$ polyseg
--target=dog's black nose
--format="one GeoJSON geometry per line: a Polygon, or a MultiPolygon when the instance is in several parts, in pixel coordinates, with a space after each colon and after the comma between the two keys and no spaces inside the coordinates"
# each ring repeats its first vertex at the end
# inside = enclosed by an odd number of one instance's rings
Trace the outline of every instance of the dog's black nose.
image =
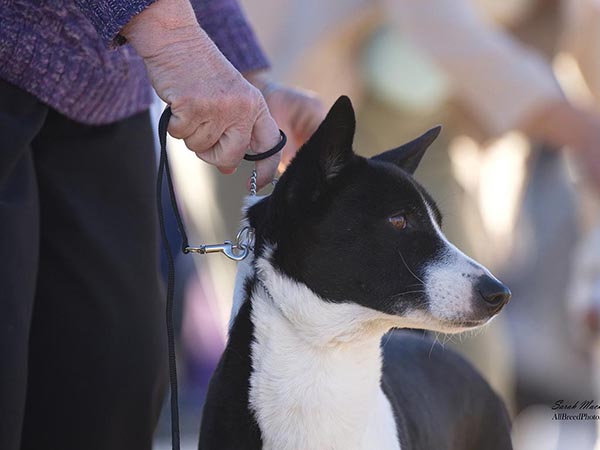
{"type": "Polygon", "coordinates": [[[489,305],[495,308],[498,308],[505,305],[511,299],[511,292],[508,287],[492,277],[487,275],[484,275],[478,279],[475,287],[485,302],[489,305]]]}

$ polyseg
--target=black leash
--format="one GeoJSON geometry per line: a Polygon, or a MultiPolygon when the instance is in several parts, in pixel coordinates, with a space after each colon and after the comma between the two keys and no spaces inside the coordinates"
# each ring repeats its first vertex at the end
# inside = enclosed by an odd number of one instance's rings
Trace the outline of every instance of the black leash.
{"type": "MultiPolygon", "coordinates": [[[[162,243],[167,257],[167,273],[166,326],[167,330],[169,375],[171,398],[170,404],[171,418],[172,450],[180,450],[179,410],[178,403],[178,390],[174,326],[173,321],[173,311],[175,280],[175,271],[174,256],[171,250],[166,230],[162,199],[163,178],[166,173],[169,196],[177,224],[177,227],[182,239],[182,253],[189,254],[189,245],[187,236],[180,213],[178,208],[170,170],[166,148],[168,123],[172,115],[171,109],[167,105],[159,120],[158,130],[160,149],[160,158],[157,177],[156,190],[157,205],[162,243]]],[[[287,141],[285,133],[280,130],[281,139],[278,144],[264,153],[254,154],[245,154],[244,159],[248,161],[259,161],[270,157],[283,149],[287,141]]]]}

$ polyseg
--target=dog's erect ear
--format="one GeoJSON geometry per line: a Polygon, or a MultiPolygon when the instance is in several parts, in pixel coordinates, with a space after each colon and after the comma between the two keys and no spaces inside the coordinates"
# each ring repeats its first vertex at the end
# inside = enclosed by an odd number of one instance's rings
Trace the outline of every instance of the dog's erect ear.
{"type": "Polygon", "coordinates": [[[326,117],[310,139],[305,145],[306,148],[301,151],[309,154],[311,158],[317,158],[321,174],[326,179],[330,179],[334,177],[353,156],[352,146],[355,132],[356,123],[354,110],[350,99],[346,96],[341,96],[336,101],[329,111],[326,117]]]}
{"type": "Polygon", "coordinates": [[[321,124],[311,137],[298,152],[278,182],[272,196],[272,203],[278,203],[271,209],[276,212],[283,211],[287,205],[294,205],[292,212],[317,200],[326,192],[331,184],[343,168],[347,166],[356,156],[352,149],[355,127],[355,115],[350,99],[342,95],[334,104],[321,124]]]}
{"type": "Polygon", "coordinates": [[[375,160],[393,163],[409,173],[414,174],[427,148],[431,145],[441,132],[442,127],[438,125],[417,138],[397,148],[385,152],[375,156],[371,159],[375,160]]]}

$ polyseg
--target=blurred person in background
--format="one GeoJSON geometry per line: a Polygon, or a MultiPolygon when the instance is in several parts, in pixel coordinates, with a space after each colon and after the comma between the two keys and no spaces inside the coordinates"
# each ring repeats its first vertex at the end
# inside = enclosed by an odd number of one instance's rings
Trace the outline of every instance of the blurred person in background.
{"type": "MultiPolygon", "coordinates": [[[[571,254],[581,235],[581,223],[586,229],[598,224],[598,192],[600,188],[600,118],[598,111],[600,76],[600,6],[596,0],[513,0],[500,2],[483,0],[343,0],[325,3],[314,0],[286,1],[243,0],[280,77],[317,91],[327,99],[333,99],[341,92],[349,92],[359,106],[358,149],[375,152],[411,138],[432,124],[442,122],[446,127],[437,148],[449,147],[449,152],[429,152],[418,174],[442,205],[446,232],[476,258],[503,272],[513,291],[509,320],[494,321],[479,337],[461,345],[509,402],[513,396],[511,352],[515,360],[518,411],[532,404],[553,402],[558,398],[592,396],[589,365],[567,332],[571,254]],[[581,175],[574,184],[561,155],[566,155],[581,175]],[[583,212],[587,220],[578,221],[583,212]]],[[[533,441],[533,448],[587,448],[564,436],[552,445],[533,441]]],[[[591,252],[600,253],[593,241],[585,241],[591,252]]]]}
{"type": "MultiPolygon", "coordinates": [[[[129,1],[21,1],[0,1],[0,340],[0,447],[4,450],[31,449],[148,450],[164,394],[166,369],[161,292],[158,271],[158,244],[154,189],[155,172],[154,143],[148,109],[152,101],[150,84],[173,111],[168,133],[184,141],[199,157],[225,173],[233,173],[246,151],[265,151],[279,141],[278,124],[297,140],[305,140],[324,116],[321,104],[308,94],[268,82],[267,62],[235,0],[193,1],[195,11],[187,0],[129,1]],[[267,102],[260,90],[270,89],[267,102]]],[[[260,186],[271,181],[279,161],[278,155],[256,164],[260,186]]],[[[197,192],[197,202],[202,203],[203,192],[197,192]]]]}
{"type": "MultiPolygon", "coordinates": [[[[572,294],[566,289],[569,279],[570,255],[577,240],[576,201],[569,177],[554,150],[563,150],[584,177],[579,191],[593,192],[596,199],[600,189],[600,117],[593,101],[600,76],[598,65],[600,58],[600,8],[597,2],[586,0],[563,2],[512,1],[504,3],[436,0],[414,1],[388,0],[386,6],[402,33],[443,72],[465,118],[462,133],[469,134],[481,142],[513,130],[524,132],[532,141],[527,190],[522,195],[524,204],[513,238],[499,241],[499,245],[513,250],[505,255],[505,271],[515,294],[508,328],[516,359],[518,409],[537,403],[553,403],[556,397],[584,398],[591,394],[588,367],[568,337],[568,317],[565,313],[572,294]],[[567,53],[579,69],[591,93],[586,104],[566,96],[551,65],[558,52],[567,53]],[[531,327],[535,323],[544,323],[544,327],[531,327]]],[[[490,174],[491,180],[479,180],[482,185],[496,184],[496,195],[489,196],[480,203],[489,202],[497,206],[499,197],[509,194],[506,185],[516,180],[512,173],[490,174]]],[[[496,246],[481,242],[478,251],[502,250],[496,246]]],[[[501,212],[490,220],[502,222],[501,212]]]]}
{"type": "MultiPolygon", "coordinates": [[[[525,409],[536,404],[551,405],[560,398],[576,399],[595,397],[593,378],[599,374],[590,370],[588,358],[571,338],[568,310],[576,295],[571,276],[585,272],[571,269],[573,249],[579,244],[598,255],[600,247],[588,238],[588,230],[598,227],[598,194],[600,190],[600,117],[598,113],[600,70],[600,3],[589,0],[554,2],[507,2],[503,4],[438,1],[389,1],[387,5],[405,36],[444,73],[463,110],[465,121],[475,132],[464,131],[485,144],[486,138],[500,136],[512,129],[525,133],[532,141],[528,158],[524,160],[527,172],[526,187],[521,195],[523,207],[517,206],[512,238],[498,240],[495,246],[482,242],[478,247],[479,252],[499,251],[498,246],[513,249],[504,258],[505,278],[513,289],[514,301],[506,311],[510,314],[506,329],[515,358],[517,411],[526,411],[520,422],[529,424],[529,430],[517,423],[515,441],[516,448],[591,449],[593,427],[588,423],[552,423],[550,410],[525,409]],[[565,78],[565,60],[582,76],[578,96],[569,98],[564,90],[574,87],[565,78]],[[563,150],[583,178],[577,182],[574,192],[572,180],[556,150],[563,150]],[[562,76],[564,89],[556,78],[562,76]],[[512,33],[501,32],[500,25],[512,33]]],[[[478,201],[482,210],[490,203],[493,209],[508,192],[505,185],[516,181],[510,167],[505,165],[505,173],[488,173],[490,180],[480,179],[480,191],[493,193],[478,201]]],[[[493,360],[492,352],[470,345],[476,360],[493,360]]],[[[488,221],[502,222],[502,211],[489,215],[488,221]]],[[[600,272],[596,271],[587,282],[598,287],[600,272]]],[[[574,328],[583,328],[585,322],[580,320],[574,328]]],[[[497,348],[492,341],[487,348],[497,348]]]]}

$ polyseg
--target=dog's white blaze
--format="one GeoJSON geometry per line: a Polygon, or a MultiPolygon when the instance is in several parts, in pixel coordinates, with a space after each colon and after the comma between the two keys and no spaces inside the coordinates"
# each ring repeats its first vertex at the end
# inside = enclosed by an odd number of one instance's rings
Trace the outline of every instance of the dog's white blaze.
{"type": "MultiPolygon", "coordinates": [[[[478,277],[485,275],[494,276],[486,268],[466,255],[446,238],[436,221],[432,209],[423,198],[431,223],[437,234],[439,239],[444,243],[445,249],[438,259],[426,267],[424,279],[425,289],[429,302],[429,311],[435,320],[446,321],[469,320],[469,316],[473,311],[473,303],[478,300],[473,298],[473,284],[478,277]]],[[[443,332],[452,330],[439,330],[443,332]]]]}
{"type": "Polygon", "coordinates": [[[258,274],[268,288],[271,298],[260,284],[256,286],[252,299],[252,319],[255,331],[252,352],[253,371],[251,376],[249,400],[261,430],[264,448],[268,450],[400,450],[393,411],[380,386],[381,364],[380,339],[393,323],[398,326],[399,319],[355,304],[337,304],[324,301],[306,287],[277,272],[268,261],[268,256],[257,261],[258,274]]]}

